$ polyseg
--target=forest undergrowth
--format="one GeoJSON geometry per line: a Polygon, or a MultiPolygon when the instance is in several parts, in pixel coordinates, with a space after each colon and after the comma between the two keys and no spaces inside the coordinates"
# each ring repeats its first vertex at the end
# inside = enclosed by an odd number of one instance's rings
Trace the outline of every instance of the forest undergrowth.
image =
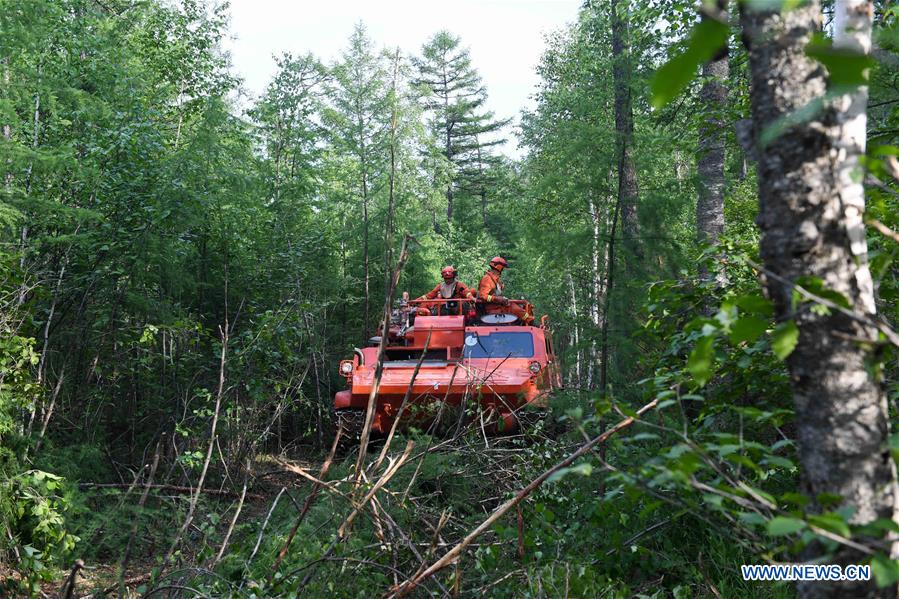
{"type": "MultiPolygon", "coordinates": [[[[756,322],[771,316],[771,306],[757,294],[736,294],[742,285],[752,284],[750,267],[731,268],[723,306],[714,318],[693,318],[691,305],[708,300],[708,289],[674,280],[652,285],[638,342],[649,353],[639,367],[646,377],[620,397],[596,398],[572,388],[553,396],[548,414],[540,414],[525,432],[496,437],[475,413],[459,434],[428,435],[426,430],[398,435],[387,448],[382,438],[369,449],[366,470],[357,487],[353,472],[359,448],[352,442],[332,447],[334,454],[311,447],[255,456],[244,473],[232,473],[202,493],[196,518],[168,567],[159,560],[189,510],[190,491],[134,482],[110,488],[82,488],[68,515],[90,571],[80,584],[83,593],[119,592],[122,556],[132,539],[138,540],[123,579],[131,593],[224,596],[368,596],[373,589],[389,593],[422,572],[534,480],[613,425],[636,416],[634,404],[652,404],[636,422],[553,474],[468,544],[461,558],[421,582],[415,594],[516,597],[579,596],[760,596],[759,583],[744,583],[735,564],[751,563],[760,552],[785,552],[789,546],[770,544],[771,521],[798,521],[775,504],[802,499],[793,493],[796,471],[785,373],[771,345],[779,342],[756,322]],[[715,393],[699,395],[696,351],[688,351],[708,328],[717,327],[724,355],[714,359],[715,393]],[[734,389],[744,389],[744,401],[732,402],[734,389]],[[752,356],[754,367],[741,364],[752,356]]],[[[761,587],[766,596],[788,596],[792,591],[785,582],[761,587]]],[[[444,415],[453,431],[458,411],[444,415]]],[[[831,530],[840,523],[834,515],[833,523],[818,517],[831,530]]],[[[82,473],[67,473],[73,481],[88,478],[82,473]]]]}

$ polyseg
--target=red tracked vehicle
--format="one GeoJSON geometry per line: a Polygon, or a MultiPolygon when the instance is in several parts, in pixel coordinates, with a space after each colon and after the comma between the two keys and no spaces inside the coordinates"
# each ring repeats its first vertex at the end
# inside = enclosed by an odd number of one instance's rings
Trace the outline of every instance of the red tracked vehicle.
{"type": "MultiPolygon", "coordinates": [[[[385,347],[384,366],[377,394],[372,429],[376,433],[388,433],[399,414],[399,426],[414,424],[427,427],[444,408],[464,406],[469,419],[474,416],[487,425],[484,430],[506,432],[518,428],[522,409],[527,406],[545,409],[550,392],[561,387],[561,377],[545,315],[538,326],[525,326],[514,315],[504,312],[485,314],[481,300],[407,300],[405,295],[393,313],[385,347]],[[414,316],[416,308],[429,307],[432,314],[414,316]]],[[[380,337],[373,337],[366,348],[355,349],[353,359],[340,361],[339,372],[347,381],[347,389],[335,394],[334,407],[340,426],[350,435],[360,433],[375,377],[380,337]]],[[[524,300],[510,300],[531,314],[532,306],[524,300]]]]}

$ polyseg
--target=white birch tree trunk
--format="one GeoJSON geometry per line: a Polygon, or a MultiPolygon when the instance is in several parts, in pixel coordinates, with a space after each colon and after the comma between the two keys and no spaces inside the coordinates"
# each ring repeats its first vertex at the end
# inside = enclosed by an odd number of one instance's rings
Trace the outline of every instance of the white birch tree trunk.
{"type": "MultiPolygon", "coordinates": [[[[802,492],[811,498],[810,512],[823,509],[815,503],[822,494],[841,496],[840,506],[852,509],[851,524],[862,525],[881,519],[896,520],[896,470],[889,448],[890,426],[885,393],[870,364],[877,361],[870,346],[858,343],[858,339],[876,339],[877,330],[839,312],[814,310],[792,302],[794,286],[801,277],[816,277],[829,289],[843,295],[857,315],[874,315],[874,292],[867,266],[863,221],[864,199],[859,168],[865,137],[865,88],[855,88],[828,102],[807,120],[794,124],[764,146],[758,145],[760,252],[766,266],[765,285],[781,320],[793,320],[800,330],[797,344],[787,360],[794,397],[802,492]]],[[[805,54],[805,47],[822,26],[820,3],[814,0],[785,11],[741,4],[741,20],[750,60],[753,131],[756,140],[773,123],[825,97],[829,87],[823,66],[805,54]]],[[[871,4],[863,0],[837,1],[836,46],[864,53],[870,50],[871,4]]],[[[878,589],[874,580],[862,582],[808,582],[798,584],[799,597],[896,597],[896,586],[878,589]]],[[[828,561],[841,564],[868,563],[868,555],[842,545],[828,561]]],[[[823,547],[813,542],[806,549],[803,557],[810,560],[824,555],[823,547]]]]}
{"type": "Polygon", "coordinates": [[[576,349],[575,358],[575,386],[580,388],[582,383],[582,365],[583,353],[580,347],[580,328],[578,322],[578,315],[576,291],[572,275],[569,271],[567,276],[571,297],[571,307],[573,318],[573,323],[571,335],[571,345],[576,349]]]}
{"type": "MultiPolygon", "coordinates": [[[[600,329],[601,322],[600,313],[600,305],[603,292],[602,286],[603,272],[601,261],[601,253],[604,246],[600,236],[601,232],[599,208],[592,198],[589,202],[589,208],[592,221],[592,248],[591,267],[592,293],[590,309],[590,318],[596,332],[600,329]]],[[[592,389],[596,383],[596,374],[599,358],[596,341],[592,340],[590,350],[590,362],[587,374],[587,388],[592,389]]]]}
{"type": "MultiPolygon", "coordinates": [[[[866,152],[868,86],[862,85],[836,99],[837,133],[834,144],[838,151],[837,180],[845,225],[850,242],[850,251],[859,263],[855,273],[856,283],[861,290],[862,308],[868,314],[875,314],[873,281],[867,262],[866,234],[863,219],[865,204],[861,158],[866,152]]],[[[869,56],[872,49],[872,34],[873,6],[870,0],[836,0],[834,5],[833,36],[833,47],[869,56]]]]}

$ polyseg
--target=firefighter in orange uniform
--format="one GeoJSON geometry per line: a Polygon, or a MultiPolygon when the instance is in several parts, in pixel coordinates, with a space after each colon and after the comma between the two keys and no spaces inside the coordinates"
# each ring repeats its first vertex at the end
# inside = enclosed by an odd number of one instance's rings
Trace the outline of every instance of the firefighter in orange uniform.
{"type": "Polygon", "coordinates": [[[517,316],[526,326],[533,323],[534,317],[517,304],[510,303],[503,293],[504,285],[501,280],[502,269],[510,267],[504,258],[497,256],[490,260],[490,268],[481,279],[478,286],[478,296],[487,303],[486,309],[487,313],[508,313],[517,316]]]}
{"type": "MultiPolygon", "coordinates": [[[[453,299],[474,299],[473,293],[464,283],[456,280],[457,270],[452,266],[446,266],[441,271],[441,275],[443,282],[438,284],[435,288],[426,294],[416,298],[416,300],[453,299]]],[[[429,315],[431,307],[438,306],[438,312],[443,313],[452,314],[461,313],[459,306],[452,303],[439,303],[435,302],[434,304],[425,303],[419,304],[417,313],[420,315],[429,315]]]]}

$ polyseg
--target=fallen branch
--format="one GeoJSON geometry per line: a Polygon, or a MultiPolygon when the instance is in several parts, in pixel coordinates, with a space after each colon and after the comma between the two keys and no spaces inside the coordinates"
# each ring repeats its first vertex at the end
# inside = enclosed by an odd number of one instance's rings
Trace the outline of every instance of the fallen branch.
{"type": "Polygon", "coordinates": [[[219,376],[210,432],[209,442],[197,485],[192,494],[185,518],[163,558],[163,569],[167,566],[170,558],[178,547],[183,536],[192,524],[201,493],[204,489],[204,485],[217,439],[217,428],[225,391],[226,363],[229,338],[228,306],[227,302],[228,292],[226,275],[225,284],[225,312],[224,327],[219,327],[221,343],[219,376]]]}
{"type": "MultiPolygon", "coordinates": [[[[103,598],[119,589],[123,588],[127,589],[148,581],[151,579],[152,572],[135,576],[100,590],[95,593],[81,596],[80,599],[99,599],[103,598]]],[[[118,595],[122,597],[128,596],[125,594],[118,595]]]]}
{"type": "MultiPolygon", "coordinates": [[[[436,562],[415,577],[392,589],[384,596],[390,599],[403,597],[413,591],[417,586],[437,572],[454,562],[469,544],[544,483],[549,477],[574,463],[578,459],[586,455],[597,445],[604,442],[618,432],[628,427],[638,420],[634,417],[628,417],[583,445],[568,457],[544,472],[520,491],[514,497],[495,509],[493,513],[436,562]]],[[[639,409],[635,415],[640,416],[656,407],[659,399],[655,399],[639,409]]]]}
{"type": "Polygon", "coordinates": [[[138,527],[140,522],[140,517],[154,479],[160,458],[160,454],[166,434],[164,431],[157,442],[157,443],[148,477],[142,493],[137,505],[138,509],[137,514],[134,519],[124,554],[120,563],[120,572],[119,579],[121,588],[119,593],[124,596],[124,583],[127,569],[134,541],[137,536],[138,527]]]}
{"type": "Polygon", "coordinates": [[[286,487],[282,487],[272,504],[263,523],[253,550],[248,560],[250,564],[255,557],[261,545],[265,530],[272,515],[282,495],[286,492],[287,488],[286,487]]]}
{"type": "Polygon", "coordinates": [[[428,350],[433,330],[429,330],[419,359],[412,373],[410,381],[396,416],[377,460],[374,466],[375,471],[379,468],[389,450],[395,433],[406,408],[412,393],[413,387],[428,350]]]}
{"type": "Polygon", "coordinates": [[[414,446],[414,442],[409,440],[403,453],[384,473],[359,504],[355,506],[353,510],[338,529],[338,537],[343,538],[346,534],[347,530],[354,520],[365,506],[385,484],[389,481],[405,462],[408,458],[414,446]]]}
{"type": "Polygon", "coordinates": [[[368,399],[364,424],[360,437],[359,452],[355,469],[355,483],[358,488],[363,469],[372,426],[377,405],[377,398],[384,367],[384,359],[389,332],[393,296],[401,274],[408,257],[408,242],[414,238],[406,233],[397,263],[385,292],[385,299],[381,330],[381,335],[372,385],[368,399]]]}
{"type": "Polygon", "coordinates": [[[318,480],[308,475],[308,478],[312,478],[314,482],[313,487],[306,499],[302,509],[299,514],[296,521],[278,555],[274,563],[268,579],[268,584],[271,585],[275,575],[278,570],[290,547],[306,514],[310,509],[322,486],[328,486],[323,480],[329,470],[334,458],[343,431],[341,427],[338,427],[329,454],[323,463],[319,473],[318,480]]]}
{"type": "Polygon", "coordinates": [[[228,546],[231,537],[242,510],[247,492],[247,488],[250,476],[250,464],[248,459],[247,467],[242,488],[242,492],[233,516],[221,545],[220,549],[216,557],[212,562],[213,569],[222,559],[228,546]]]}
{"type": "Polygon", "coordinates": [[[876,219],[868,219],[864,222],[872,227],[882,234],[886,236],[899,244],[899,233],[897,233],[876,219]]]}
{"type": "Polygon", "coordinates": [[[77,558],[62,588],[59,592],[58,597],[66,599],[70,599],[74,596],[76,585],[78,572],[85,567],[83,560],[77,558]]]}
{"type": "MultiPolygon", "coordinates": [[[[151,484],[147,485],[143,485],[144,489],[149,489],[165,491],[176,493],[196,493],[197,489],[184,486],[165,484],[151,484]]],[[[79,488],[86,489],[102,489],[106,488],[115,489],[127,489],[132,485],[125,483],[87,483],[79,483],[79,488]]],[[[203,494],[234,498],[239,498],[241,494],[230,490],[214,489],[204,489],[200,490],[203,494]]],[[[263,500],[267,498],[263,495],[251,493],[247,493],[245,498],[256,500],[263,500]]]]}

